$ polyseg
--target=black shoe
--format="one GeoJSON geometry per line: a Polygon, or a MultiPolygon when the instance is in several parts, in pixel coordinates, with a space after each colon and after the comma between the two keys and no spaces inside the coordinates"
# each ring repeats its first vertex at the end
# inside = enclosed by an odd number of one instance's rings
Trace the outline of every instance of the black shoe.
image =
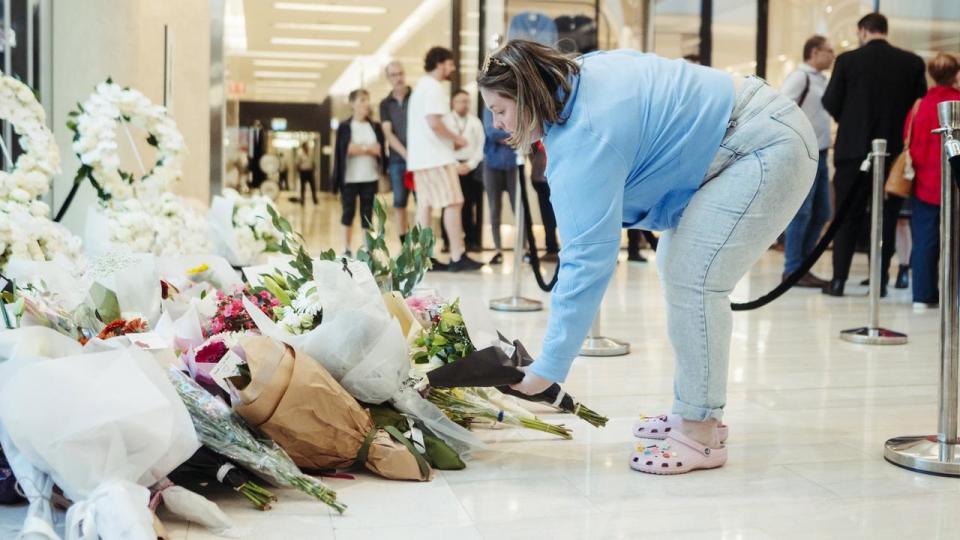
{"type": "Polygon", "coordinates": [[[430,271],[435,271],[439,272],[448,271],[449,265],[442,263],[434,258],[430,258],[431,266],[430,271]]]}
{"type": "Polygon", "coordinates": [[[497,265],[502,264],[503,260],[502,254],[498,251],[490,260],[488,263],[490,265],[497,265]]]}
{"type": "Polygon", "coordinates": [[[905,289],[909,287],[909,265],[900,265],[899,270],[895,284],[895,288],[900,289],[905,289]]]}
{"type": "Polygon", "coordinates": [[[559,261],[558,252],[552,251],[547,251],[539,260],[542,262],[555,262],[559,261]]]}
{"type": "Polygon", "coordinates": [[[464,253],[458,261],[451,261],[447,268],[449,272],[474,271],[478,270],[484,266],[484,264],[478,261],[472,259],[464,253]]]}
{"type": "MultiPolygon", "coordinates": [[[[797,281],[795,285],[796,287],[822,289],[830,284],[828,282],[819,278],[809,272],[808,272],[797,281]]],[[[785,281],[789,274],[782,274],[782,281],[785,281]]]]}
{"type": "Polygon", "coordinates": [[[829,284],[822,289],[823,293],[832,296],[836,297],[840,297],[844,296],[844,292],[845,280],[832,279],[829,284]]]}
{"type": "Polygon", "coordinates": [[[644,263],[649,261],[641,253],[632,253],[628,255],[627,259],[629,262],[644,263]]]}

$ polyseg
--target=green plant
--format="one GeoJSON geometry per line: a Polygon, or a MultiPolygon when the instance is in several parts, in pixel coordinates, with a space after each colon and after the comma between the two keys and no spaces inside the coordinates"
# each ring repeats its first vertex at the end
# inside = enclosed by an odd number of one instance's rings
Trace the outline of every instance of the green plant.
{"type": "Polygon", "coordinates": [[[419,283],[430,266],[435,240],[432,229],[415,226],[407,233],[402,244],[400,255],[392,259],[386,243],[385,227],[387,218],[386,208],[378,197],[374,203],[374,218],[365,234],[365,247],[357,251],[357,260],[366,263],[380,286],[400,293],[407,298],[419,283]]]}

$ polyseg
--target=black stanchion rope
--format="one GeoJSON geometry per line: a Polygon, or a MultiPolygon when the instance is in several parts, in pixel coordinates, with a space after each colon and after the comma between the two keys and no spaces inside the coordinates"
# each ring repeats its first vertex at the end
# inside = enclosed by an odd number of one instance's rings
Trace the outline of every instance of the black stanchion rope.
{"type": "MultiPolygon", "coordinates": [[[[873,184],[869,177],[865,180],[856,182],[854,187],[839,206],[834,219],[810,255],[806,258],[798,269],[791,274],[780,284],[768,293],[752,301],[741,303],[731,303],[731,310],[736,311],[745,311],[757,309],[766,305],[780,297],[797,283],[802,277],[808,273],[825,251],[835,236],[841,224],[848,219],[850,213],[855,205],[864,205],[870,192],[868,188],[873,184]]],[[[860,172],[861,176],[868,176],[867,172],[860,172]]]]}
{"type": "MultiPolygon", "coordinates": [[[[747,311],[760,308],[777,299],[794,286],[816,263],[829,246],[843,222],[847,220],[854,205],[865,205],[871,183],[868,172],[862,172],[861,176],[868,177],[862,181],[857,182],[846,198],[840,203],[834,219],[810,255],[806,258],[798,269],[791,274],[780,284],[768,293],[752,301],[741,303],[731,303],[731,310],[736,311],[747,311]]],[[[524,227],[529,249],[530,262],[538,287],[545,292],[551,292],[558,280],[559,264],[549,282],[543,276],[533,231],[529,200],[525,181],[519,181],[518,189],[520,189],[524,213],[526,217],[524,227]]],[[[518,177],[523,178],[522,166],[518,177]]],[[[960,185],[960,176],[958,176],[958,185],[960,185]]]]}
{"type": "MultiPolygon", "coordinates": [[[[542,274],[537,247],[533,232],[532,221],[532,216],[526,186],[524,169],[522,165],[518,170],[517,182],[518,182],[517,188],[521,193],[522,205],[525,218],[524,223],[525,234],[529,248],[529,252],[530,264],[533,270],[534,276],[540,289],[545,292],[551,292],[558,280],[560,265],[558,264],[553,276],[549,282],[545,280],[542,274]]],[[[520,271],[520,269],[515,269],[515,271],[520,271]]]]}

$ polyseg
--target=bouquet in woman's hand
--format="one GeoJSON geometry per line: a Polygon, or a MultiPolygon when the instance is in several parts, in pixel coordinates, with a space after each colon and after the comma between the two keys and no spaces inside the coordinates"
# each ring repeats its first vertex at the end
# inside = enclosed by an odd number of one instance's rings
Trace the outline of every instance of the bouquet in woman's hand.
{"type": "Polygon", "coordinates": [[[529,366],[534,360],[518,340],[511,343],[500,334],[497,345],[479,350],[456,362],[440,367],[429,372],[427,376],[429,386],[440,388],[473,387],[495,387],[501,392],[529,401],[545,403],[564,412],[573,414],[597,427],[603,427],[609,419],[597,413],[576,400],[555,383],[539,394],[529,395],[514,391],[509,385],[519,383],[525,375],[520,367],[529,366]]]}
{"type": "Polygon", "coordinates": [[[341,514],[347,507],[339,502],[334,491],[317,479],[303,474],[284,451],[271,440],[257,438],[243,425],[243,421],[222,401],[212,395],[176,369],[168,368],[167,375],[189,412],[198,436],[202,443],[222,455],[279,485],[295,488],[318,499],[341,514]]]}

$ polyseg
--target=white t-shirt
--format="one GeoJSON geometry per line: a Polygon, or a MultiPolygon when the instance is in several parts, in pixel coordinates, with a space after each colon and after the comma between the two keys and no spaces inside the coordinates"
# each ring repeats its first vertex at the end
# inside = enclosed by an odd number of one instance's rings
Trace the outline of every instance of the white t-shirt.
{"type": "MultiPolygon", "coordinates": [[[[359,155],[355,156],[348,156],[346,172],[344,182],[349,183],[371,182],[379,179],[380,174],[376,157],[368,155],[359,155]]],[[[366,146],[377,144],[375,132],[369,122],[363,122],[351,121],[351,143],[366,146]]]]}
{"type": "Polygon", "coordinates": [[[414,171],[438,167],[456,163],[452,141],[438,137],[427,122],[427,115],[445,115],[450,112],[449,95],[441,83],[431,76],[427,75],[419,80],[410,97],[408,107],[407,132],[407,168],[414,171]]]}

